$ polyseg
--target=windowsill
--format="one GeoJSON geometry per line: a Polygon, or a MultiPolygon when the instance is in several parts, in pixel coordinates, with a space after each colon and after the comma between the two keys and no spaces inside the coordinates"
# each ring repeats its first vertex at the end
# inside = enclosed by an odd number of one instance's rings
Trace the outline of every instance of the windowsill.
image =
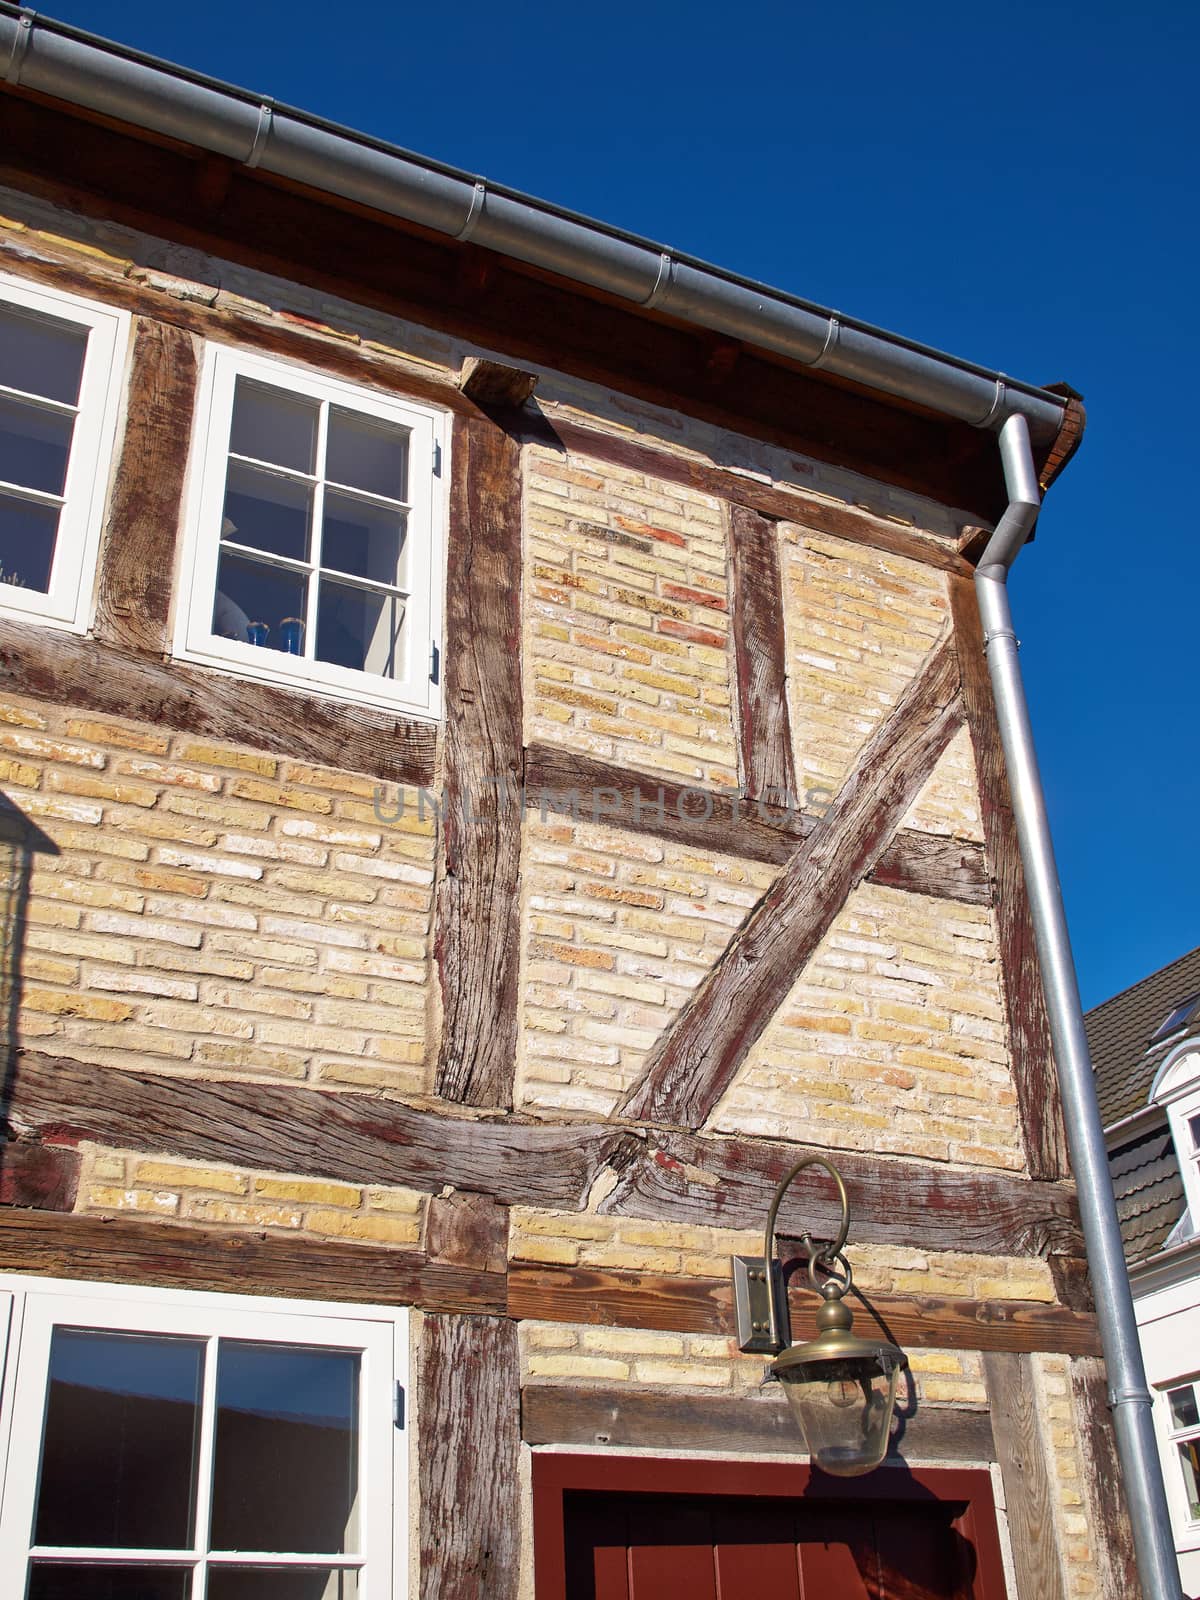
{"type": "MultiPolygon", "coordinates": [[[[411,700],[348,685],[330,683],[315,675],[291,674],[273,669],[269,661],[260,669],[253,660],[231,660],[216,652],[209,653],[194,647],[190,649],[176,649],[171,660],[196,666],[230,677],[266,685],[283,691],[329,701],[334,704],[355,705],[434,725],[440,722],[440,690],[431,684],[433,704],[422,705],[411,700]]],[[[263,649],[264,656],[279,656],[280,652],[263,649]]]]}

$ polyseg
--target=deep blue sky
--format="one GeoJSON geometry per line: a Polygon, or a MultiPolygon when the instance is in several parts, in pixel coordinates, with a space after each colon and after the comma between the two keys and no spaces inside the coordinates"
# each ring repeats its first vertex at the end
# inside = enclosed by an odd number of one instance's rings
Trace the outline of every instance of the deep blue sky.
{"type": "Polygon", "coordinates": [[[711,0],[612,0],[607,4],[313,5],[310,0],[164,5],[161,0],[47,0],[49,14],[612,222],[857,316],[1038,383],[1066,379],[1085,395],[1090,421],[1083,448],[1049,498],[1036,542],[1020,559],[1012,590],[1085,1001],[1089,1006],[1200,943],[1200,861],[1195,845],[1200,744],[1195,736],[1198,578],[1193,392],[1200,368],[1195,286],[1200,250],[1195,166],[1200,9],[1182,0],[1129,4],[1018,0],[998,9],[939,3],[715,5],[711,0]]]}

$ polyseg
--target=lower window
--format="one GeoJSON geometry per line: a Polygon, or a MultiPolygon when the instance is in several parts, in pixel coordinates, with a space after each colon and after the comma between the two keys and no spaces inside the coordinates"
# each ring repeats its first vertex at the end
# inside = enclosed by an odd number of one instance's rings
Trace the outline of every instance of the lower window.
{"type": "Polygon", "coordinates": [[[161,1291],[0,1279],[0,1323],[11,1322],[3,1393],[7,1466],[0,1512],[0,1594],[31,1600],[389,1600],[403,1590],[407,1474],[397,1393],[408,1363],[406,1313],[161,1291]]]}
{"type": "Polygon", "coordinates": [[[1168,1424],[1171,1440],[1170,1450],[1177,1458],[1188,1519],[1194,1523],[1200,1521],[1200,1382],[1194,1381],[1169,1388],[1166,1393],[1168,1424]]]}

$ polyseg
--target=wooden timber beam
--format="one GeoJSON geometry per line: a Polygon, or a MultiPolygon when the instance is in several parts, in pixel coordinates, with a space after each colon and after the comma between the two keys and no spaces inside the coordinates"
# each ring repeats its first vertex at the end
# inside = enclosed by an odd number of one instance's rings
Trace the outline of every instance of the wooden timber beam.
{"type": "Polygon", "coordinates": [[[533,394],[540,379],[537,374],[496,362],[470,356],[464,363],[459,376],[459,389],[485,411],[519,409],[533,394]]]}
{"type": "Polygon", "coordinates": [[[780,521],[786,521],[954,573],[969,574],[970,567],[953,545],[939,541],[935,535],[911,532],[896,524],[790,486],[773,485],[718,466],[676,455],[665,448],[579,423],[543,414],[527,424],[523,437],[529,442],[560,449],[565,453],[627,468],[687,487],[780,521]]]}
{"type": "Polygon", "coordinates": [[[433,783],[436,730],[433,724],[175,662],[166,663],[138,651],[22,622],[0,619],[0,691],[271,752],[285,758],[358,772],[390,782],[429,786],[433,783]]]}
{"type": "MultiPolygon", "coordinates": [[[[696,848],[784,866],[819,824],[820,818],[760,800],[742,800],[729,792],[691,787],[553,745],[533,743],[525,751],[525,806],[546,815],[568,814],[696,848]]],[[[868,876],[869,881],[897,889],[974,904],[990,904],[990,889],[981,848],[970,841],[903,829],[895,834],[868,876]]]]}
{"type": "Polygon", "coordinates": [[[524,782],[521,622],[522,559],[521,452],[519,444],[495,422],[459,420],[454,430],[447,583],[447,652],[444,770],[443,854],[435,901],[435,954],[444,1011],[436,1075],[437,1093],[446,1099],[490,1109],[512,1107],[519,1017],[521,810],[513,798],[524,782]]]}
{"type": "MultiPolygon", "coordinates": [[[[618,1174],[616,1185],[599,1206],[602,1213],[740,1229],[760,1227],[776,1185],[807,1147],[781,1141],[711,1138],[679,1131],[645,1131],[618,1123],[549,1124],[508,1117],[482,1118],[411,1106],[361,1093],[239,1081],[206,1082],[24,1052],[17,1058],[5,1114],[13,1127],[48,1144],[76,1144],[83,1140],[152,1154],[359,1183],[392,1184],[434,1194],[449,1186],[511,1204],[569,1211],[581,1209],[597,1175],[606,1167],[618,1174]]],[[[941,1163],[839,1151],[836,1155],[854,1197],[856,1240],[997,1255],[1081,1255],[1083,1248],[1073,1188],[984,1169],[952,1169],[941,1163]]],[[[832,1232],[836,1222],[829,1185],[817,1171],[801,1174],[781,1210],[781,1233],[832,1232]]]]}
{"type": "Polygon", "coordinates": [[[420,1600],[516,1600],[520,1575],[521,1532],[520,1439],[520,1357],[516,1325],[498,1317],[426,1315],[421,1326],[418,1372],[419,1416],[437,1423],[419,1428],[418,1451],[420,1498],[420,1600]]]}
{"type": "Polygon", "coordinates": [[[1094,1531],[1092,1550],[1103,1600],[1143,1600],[1115,1435],[1104,1362],[1095,1356],[1081,1356],[1071,1360],[1070,1377],[1083,1469],[1083,1476],[1094,1531]]]}
{"type": "Polygon", "coordinates": [[[778,794],[785,805],[797,790],[788,705],[783,598],[777,545],[777,523],[740,504],[729,506],[729,553],[731,577],[731,628],[734,650],[742,781],[748,794],[754,797],[778,794]]]}
{"type": "MultiPolygon", "coordinates": [[[[351,1302],[417,1306],[428,1311],[583,1325],[731,1335],[734,1320],[729,1279],[700,1279],[512,1262],[505,1271],[436,1260],[425,1252],[336,1240],[304,1238],[281,1230],[261,1231],[189,1224],[132,1214],[92,1215],[0,1207],[0,1272],[351,1302]]],[[[1008,1352],[1042,1351],[1091,1356],[1100,1349],[1094,1316],[1039,1302],[984,1302],[875,1294],[855,1298],[856,1326],[875,1325],[906,1346],[1008,1352]]],[[[792,1286],[795,1326],[806,1325],[816,1302],[812,1292],[792,1286]]]]}
{"type": "Polygon", "coordinates": [[[132,362],[127,392],[125,429],[120,457],[114,474],[109,513],[100,557],[97,602],[93,631],[97,637],[116,646],[160,656],[166,651],[178,531],[191,438],[197,374],[197,354],[191,334],[162,322],[140,317],[135,321],[132,362]]]}
{"type": "Polygon", "coordinates": [[[597,1168],[631,1138],[622,1128],[592,1123],[555,1126],[508,1117],[488,1120],[419,1109],[370,1095],[237,1081],[203,1082],[25,1053],[17,1058],[5,1114],[14,1127],[38,1131],[45,1142],[93,1141],[118,1147],[353,1182],[402,1186],[435,1193],[447,1186],[487,1194],[504,1203],[575,1209],[581,1208],[597,1168]]]}
{"type": "MultiPolygon", "coordinates": [[[[986,1168],[955,1169],[939,1163],[839,1150],[832,1152],[848,1184],[854,1212],[854,1240],[866,1243],[906,1245],[932,1251],[962,1251],[992,1255],[1079,1257],[1084,1251],[1074,1187],[1066,1183],[1035,1182],[986,1168]]],[[[774,1192],[788,1169],[806,1153],[829,1155],[830,1151],[781,1141],[711,1137],[681,1131],[655,1129],[647,1138],[620,1150],[618,1183],[599,1205],[601,1213],[733,1229],[761,1229],[774,1192]]],[[[834,1237],[840,1216],[832,1186],[819,1168],[803,1172],[789,1189],[780,1212],[779,1231],[783,1236],[798,1236],[809,1229],[815,1237],[834,1237]]]]}
{"type": "MultiPolygon", "coordinates": [[[[529,1445],[570,1445],[679,1450],[690,1453],[731,1452],[796,1455],[799,1447],[795,1421],[784,1396],[767,1391],[733,1394],[651,1392],[630,1387],[588,1388],[545,1382],[526,1382],[521,1395],[522,1436],[529,1445]]],[[[952,1406],[921,1404],[901,1420],[889,1449],[889,1460],[992,1461],[996,1457],[988,1412],[952,1406]]]]}
{"type": "Polygon", "coordinates": [[[1009,1053],[1028,1168],[1033,1178],[1052,1180],[1068,1175],[1070,1167],[1059,1089],[1043,995],[1040,968],[1002,748],[984,650],[982,629],[973,582],[956,578],[950,582],[951,609],[962,675],[963,703],[975,756],[987,859],[993,884],[1002,985],[1009,1037],[1009,1053]]]}
{"type": "Polygon", "coordinates": [[[649,1052],[642,1076],[625,1101],[624,1116],[695,1129],[706,1121],[757,1039],[765,1031],[855,887],[874,868],[962,721],[958,663],[952,639],[941,641],[886,719],[871,737],[821,823],[753,909],[678,1017],[649,1052]]]}
{"type": "Polygon", "coordinates": [[[1003,1481],[1019,1600],[1067,1600],[1047,1461],[1047,1442],[1037,1414],[1031,1357],[1011,1352],[993,1352],[984,1354],[984,1370],[998,1461],[1003,1481]]]}

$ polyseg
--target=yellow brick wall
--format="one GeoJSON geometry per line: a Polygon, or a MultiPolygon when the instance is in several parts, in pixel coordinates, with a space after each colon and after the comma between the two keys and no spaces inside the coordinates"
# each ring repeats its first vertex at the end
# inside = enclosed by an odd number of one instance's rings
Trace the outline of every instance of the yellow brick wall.
{"type": "Polygon", "coordinates": [[[646,1053],[715,963],[749,910],[773,880],[776,868],[697,851],[640,834],[530,811],[525,826],[523,931],[523,1001],[518,1102],[548,1109],[610,1114],[636,1079],[646,1053]]]}
{"type": "Polygon", "coordinates": [[[425,1196],[400,1187],[365,1186],[146,1155],[86,1143],[81,1146],[82,1163],[75,1211],[91,1214],[141,1213],[173,1220],[256,1230],[277,1231],[399,1247],[414,1247],[420,1242],[425,1196]]]}
{"type": "Polygon", "coordinates": [[[24,1045],[111,1064],[423,1091],[426,1086],[430,914],[435,825],[408,807],[403,820],[381,824],[374,815],[373,784],[363,778],[190,737],[27,703],[0,704],[0,780],[10,801],[45,837],[33,847],[22,968],[20,1039],[24,1045]]]}
{"type": "Polygon", "coordinates": [[[628,470],[534,447],[525,451],[525,529],[527,645],[527,734],[649,772],[711,785],[735,785],[737,768],[730,667],[726,534],[723,509],[714,498],[628,470]]]}
{"type": "Polygon", "coordinates": [[[1009,1066],[991,910],[865,884],[854,892],[776,1017],[759,1039],[710,1120],[718,1132],[791,1138],[844,1149],[862,1149],[1022,1171],[1025,1163],[1009,1066]]]}

